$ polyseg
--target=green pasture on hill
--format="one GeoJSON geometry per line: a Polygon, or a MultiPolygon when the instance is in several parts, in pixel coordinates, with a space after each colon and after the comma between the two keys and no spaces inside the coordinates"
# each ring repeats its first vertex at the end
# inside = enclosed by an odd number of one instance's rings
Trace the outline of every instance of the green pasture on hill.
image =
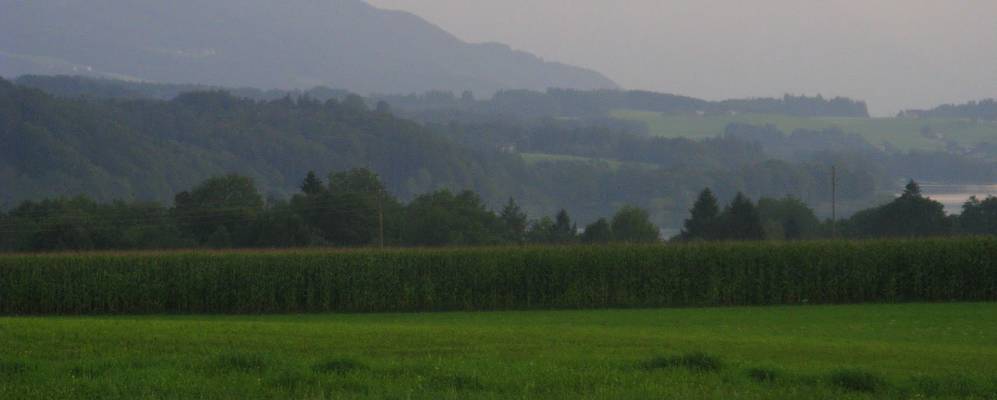
{"type": "Polygon", "coordinates": [[[546,162],[571,162],[584,163],[603,164],[611,170],[616,171],[625,166],[637,168],[650,169],[656,169],[660,167],[654,163],[628,162],[610,159],[546,153],[518,153],[527,164],[534,165],[546,162]]]}
{"type": "Polygon", "coordinates": [[[0,398],[7,399],[286,399],[407,399],[473,399],[506,398],[533,399],[919,399],[924,398],[997,399],[997,303],[873,305],[467,313],[253,316],[185,316],[0,318],[0,398]]]}
{"type": "Polygon", "coordinates": [[[533,165],[545,162],[559,162],[563,161],[574,162],[597,163],[605,163],[610,168],[615,170],[624,164],[616,160],[604,159],[578,156],[542,153],[519,153],[520,157],[529,165],[533,165]]]}
{"type": "Polygon", "coordinates": [[[822,117],[799,117],[782,115],[748,114],[708,116],[686,115],[675,115],[633,110],[616,110],[611,114],[617,118],[645,122],[651,134],[664,137],[682,137],[697,139],[719,136],[731,122],[758,125],[772,124],[788,134],[797,129],[808,129],[815,130],[837,127],[848,133],[859,134],[872,144],[881,146],[887,143],[902,150],[944,150],[950,140],[966,147],[985,142],[992,143],[997,142],[997,122],[937,118],[927,119],[903,118],[856,118],[822,117]],[[926,125],[937,136],[933,137],[922,135],[922,130],[926,125]]]}

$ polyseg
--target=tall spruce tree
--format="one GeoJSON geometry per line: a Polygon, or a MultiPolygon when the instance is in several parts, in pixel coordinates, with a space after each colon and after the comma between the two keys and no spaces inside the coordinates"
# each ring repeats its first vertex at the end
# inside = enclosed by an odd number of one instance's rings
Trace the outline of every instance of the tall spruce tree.
{"type": "Polygon", "coordinates": [[[920,186],[917,182],[911,179],[905,187],[902,197],[922,197],[920,186]]]}
{"type": "Polygon", "coordinates": [[[506,233],[506,240],[516,243],[521,243],[525,241],[525,237],[528,224],[528,217],[526,213],[522,211],[513,198],[509,198],[500,215],[500,219],[504,226],[506,233]]]}
{"type": "Polygon", "coordinates": [[[577,234],[577,227],[572,222],[566,210],[563,209],[556,215],[553,230],[553,241],[556,243],[569,243],[575,241],[577,234]]]}
{"type": "Polygon", "coordinates": [[[710,189],[706,187],[699,195],[691,211],[691,217],[685,221],[684,228],[679,237],[683,240],[708,240],[717,239],[717,227],[716,227],[719,210],[717,199],[710,189]]]}
{"type": "Polygon", "coordinates": [[[764,232],[758,212],[754,204],[744,194],[739,192],[731,202],[720,217],[724,239],[733,240],[760,240],[764,239],[764,232]]]}
{"type": "Polygon", "coordinates": [[[313,171],[309,171],[306,177],[301,186],[301,192],[309,196],[314,196],[322,193],[325,189],[323,182],[319,179],[313,171]]]}

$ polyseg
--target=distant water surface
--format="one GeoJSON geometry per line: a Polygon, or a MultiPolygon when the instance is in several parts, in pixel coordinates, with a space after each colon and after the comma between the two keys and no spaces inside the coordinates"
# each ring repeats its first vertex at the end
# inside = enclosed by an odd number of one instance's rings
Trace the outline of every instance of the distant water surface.
{"type": "Polygon", "coordinates": [[[941,184],[921,184],[922,193],[926,196],[941,203],[945,206],[945,212],[951,214],[957,214],[962,212],[962,206],[970,197],[975,196],[981,200],[989,196],[997,196],[997,184],[983,185],[963,185],[941,184]]]}

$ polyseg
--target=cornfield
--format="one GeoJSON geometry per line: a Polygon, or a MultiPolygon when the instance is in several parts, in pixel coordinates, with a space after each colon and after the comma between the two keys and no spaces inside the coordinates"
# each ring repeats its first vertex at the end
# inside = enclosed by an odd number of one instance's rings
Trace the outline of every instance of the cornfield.
{"type": "Polygon", "coordinates": [[[997,238],[965,238],[961,239],[777,243],[727,243],[657,246],[611,246],[325,251],[319,250],[276,252],[202,252],[24,255],[0,256],[0,315],[54,314],[269,313],[463,311],[526,309],[638,308],[649,307],[952,301],[997,301],[997,238]]]}

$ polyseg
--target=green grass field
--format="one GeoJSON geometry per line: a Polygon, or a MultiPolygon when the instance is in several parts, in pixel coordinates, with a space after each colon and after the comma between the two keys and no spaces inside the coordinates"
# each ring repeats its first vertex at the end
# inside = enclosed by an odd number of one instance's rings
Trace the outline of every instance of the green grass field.
{"type": "Polygon", "coordinates": [[[399,398],[574,398],[635,399],[658,398],[690,399],[851,398],[997,398],[997,304],[908,304],[848,306],[469,313],[271,316],[175,316],[0,318],[0,399],[100,398],[104,399],[221,398],[399,398]]]}
{"type": "Polygon", "coordinates": [[[603,163],[611,170],[616,171],[625,166],[650,169],[656,169],[660,167],[654,163],[627,162],[611,159],[586,157],[569,155],[542,153],[518,153],[527,164],[534,165],[545,162],[568,162],[591,163],[603,163]]]}
{"type": "Polygon", "coordinates": [[[840,118],[824,117],[812,118],[778,115],[748,114],[715,116],[667,115],[655,112],[628,110],[617,110],[611,114],[617,118],[646,122],[652,134],[664,137],[683,137],[697,139],[717,136],[723,133],[726,126],[731,123],[744,123],[758,125],[772,124],[788,134],[797,129],[821,129],[838,127],[846,132],[859,134],[872,144],[877,145],[889,144],[902,150],[945,150],[947,140],[953,140],[963,146],[970,146],[984,142],[994,143],[997,139],[997,123],[983,121],[975,122],[963,119],[930,119],[926,120],[906,118],[840,118]],[[920,130],[927,125],[942,138],[929,138],[922,135],[920,130]]]}
{"type": "Polygon", "coordinates": [[[615,170],[619,168],[623,163],[619,161],[615,160],[594,158],[577,156],[542,153],[518,153],[527,164],[533,165],[544,162],[558,162],[562,161],[579,162],[590,162],[597,163],[602,162],[606,163],[608,167],[615,170]]]}

